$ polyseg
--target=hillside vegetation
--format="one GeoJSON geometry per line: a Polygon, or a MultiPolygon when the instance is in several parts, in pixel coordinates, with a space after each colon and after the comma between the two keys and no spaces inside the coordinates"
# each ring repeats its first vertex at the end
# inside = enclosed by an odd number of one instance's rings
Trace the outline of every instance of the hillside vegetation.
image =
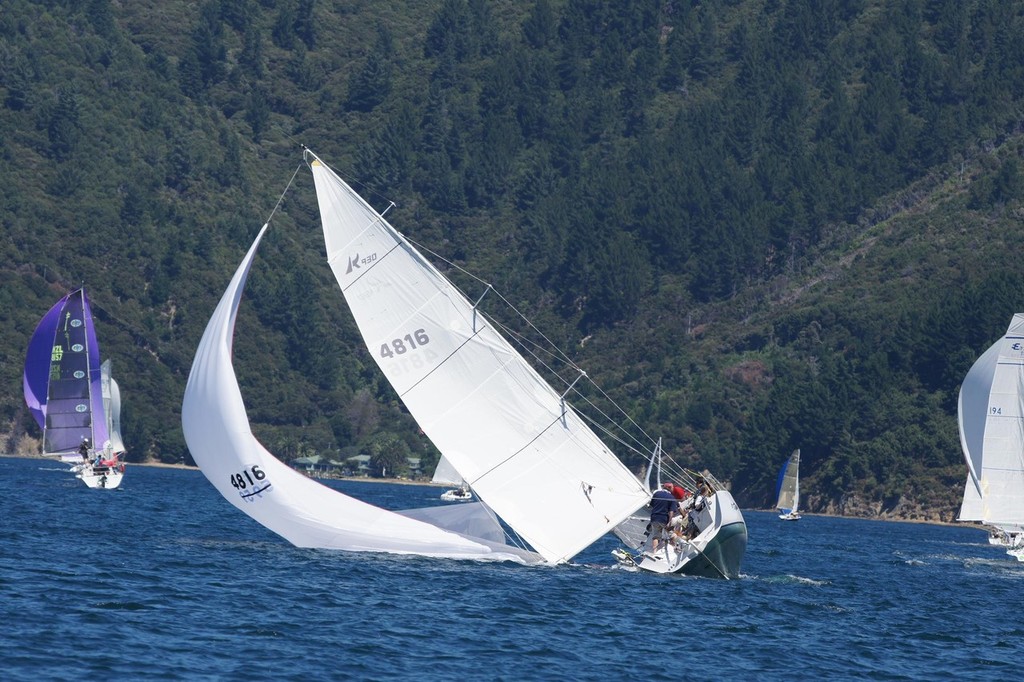
{"type": "MultiPolygon", "coordinates": [[[[777,468],[793,448],[802,448],[802,486],[811,510],[951,520],[965,477],[956,426],[956,394],[966,370],[1024,304],[1018,256],[1023,238],[1024,3],[1004,0],[714,0],[707,2],[560,0],[431,0],[422,2],[291,0],[5,0],[0,17],[0,378],[0,421],[9,451],[30,447],[39,432],[21,401],[20,374],[27,340],[42,313],[66,291],[84,284],[93,302],[104,356],[111,358],[126,402],[122,420],[130,460],[191,461],[180,430],[180,405],[193,351],[234,267],[287,189],[249,280],[236,332],[236,367],[254,431],[278,456],[368,454],[391,471],[409,455],[437,459],[365,351],[325,262],[311,177],[301,163],[301,144],[315,150],[381,211],[410,238],[493,284],[677,459],[728,480],[742,506],[769,506],[777,468]]],[[[626,450],[622,459],[639,469],[645,454],[626,450]]]]}

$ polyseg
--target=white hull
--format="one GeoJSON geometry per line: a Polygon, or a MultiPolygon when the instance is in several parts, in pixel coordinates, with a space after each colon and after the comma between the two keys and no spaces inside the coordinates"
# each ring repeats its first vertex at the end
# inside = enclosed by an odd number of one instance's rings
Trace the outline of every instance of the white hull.
{"type": "Polygon", "coordinates": [[[803,517],[796,511],[792,511],[784,514],[780,514],[779,518],[783,520],[792,521],[798,520],[803,517]]]}
{"type": "Polygon", "coordinates": [[[657,573],[673,573],[732,579],[739,577],[739,566],[745,552],[747,541],[747,532],[743,516],[729,491],[720,490],[709,498],[708,505],[698,516],[698,526],[705,529],[690,541],[662,542],[657,552],[646,551],[634,558],[623,552],[614,553],[620,561],[632,563],[642,570],[657,573]]]}
{"type": "Polygon", "coordinates": [[[105,467],[101,468],[94,468],[90,465],[86,465],[85,467],[76,473],[76,477],[82,480],[88,488],[99,489],[115,489],[119,487],[123,479],[123,466],[112,468],[105,467]]]}
{"type": "Polygon", "coordinates": [[[440,500],[448,502],[467,502],[472,501],[473,497],[471,492],[456,489],[447,491],[440,496],[440,500]]]}

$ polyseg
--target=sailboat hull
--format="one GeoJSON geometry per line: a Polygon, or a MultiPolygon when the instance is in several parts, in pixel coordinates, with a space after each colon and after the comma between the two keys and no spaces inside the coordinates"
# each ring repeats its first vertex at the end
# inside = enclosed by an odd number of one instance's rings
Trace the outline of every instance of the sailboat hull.
{"type": "Polygon", "coordinates": [[[98,468],[94,468],[91,466],[87,466],[76,473],[76,477],[80,479],[88,488],[95,489],[115,489],[119,487],[123,479],[123,470],[119,467],[110,468],[106,467],[98,468]]]}
{"type": "Polygon", "coordinates": [[[642,570],[657,573],[672,573],[705,577],[736,579],[740,574],[740,567],[747,545],[747,529],[740,510],[729,492],[721,489],[710,498],[706,513],[710,522],[700,534],[692,540],[675,545],[671,543],[664,543],[658,552],[646,552],[632,561],[642,570]]]}

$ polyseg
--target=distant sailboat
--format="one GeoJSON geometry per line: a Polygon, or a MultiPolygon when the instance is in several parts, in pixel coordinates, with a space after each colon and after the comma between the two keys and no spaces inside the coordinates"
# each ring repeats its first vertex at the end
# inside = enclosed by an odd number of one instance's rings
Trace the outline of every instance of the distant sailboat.
{"type": "Polygon", "coordinates": [[[471,501],[473,497],[466,482],[458,473],[443,455],[439,461],[432,478],[433,483],[453,485],[458,487],[448,490],[441,494],[440,499],[449,502],[462,502],[471,501]]]}
{"type": "Polygon", "coordinates": [[[990,542],[1007,548],[1008,554],[1024,562],[1024,314],[1018,312],[1013,317],[1004,336],[986,350],[970,369],[961,386],[958,403],[958,421],[961,444],[968,470],[963,500],[957,520],[979,522],[990,528],[990,542]]]}
{"type": "Polygon", "coordinates": [[[783,520],[797,520],[801,518],[798,510],[800,497],[799,474],[800,450],[796,449],[784,464],[779,474],[776,489],[777,500],[776,507],[780,512],[779,518],[783,520]]]}
{"type": "MultiPolygon", "coordinates": [[[[42,318],[33,334],[27,351],[23,379],[24,396],[28,408],[43,432],[43,455],[74,464],[73,469],[88,487],[116,488],[120,485],[125,468],[111,449],[110,428],[110,413],[104,403],[104,380],[100,362],[100,352],[88,298],[84,289],[78,289],[61,298],[42,318]]],[[[116,436],[120,445],[119,432],[116,436]]]]}

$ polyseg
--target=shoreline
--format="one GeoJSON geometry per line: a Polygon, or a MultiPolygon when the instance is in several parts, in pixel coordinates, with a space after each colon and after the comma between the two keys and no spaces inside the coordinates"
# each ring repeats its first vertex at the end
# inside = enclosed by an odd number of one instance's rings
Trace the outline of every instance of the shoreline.
{"type": "MultiPolygon", "coordinates": [[[[974,528],[978,530],[987,532],[984,526],[973,522],[954,522],[935,520],[885,517],[870,517],[839,515],[801,511],[802,516],[811,517],[816,516],[828,518],[853,519],[860,519],[874,521],[924,524],[955,527],[974,528]]],[[[315,480],[334,480],[350,482],[381,483],[403,485],[418,485],[442,488],[451,488],[451,485],[438,483],[405,479],[358,477],[334,477],[321,479],[316,477],[309,477],[315,480]]],[[[198,467],[182,464],[148,461],[150,462],[126,462],[127,466],[141,466],[199,471],[198,467]]],[[[33,459],[43,461],[53,461],[48,458],[41,456],[26,456],[14,454],[0,453],[0,458],[33,459]]],[[[775,512],[775,509],[746,508],[740,511],[767,512],[775,512]]]]}
{"type": "MultiPolygon", "coordinates": [[[[340,477],[326,477],[322,479],[317,477],[309,477],[315,480],[334,480],[375,483],[385,483],[403,485],[421,485],[442,488],[452,488],[451,484],[435,483],[428,480],[424,481],[392,478],[340,477]]],[[[125,461],[126,467],[141,466],[149,467],[200,471],[199,467],[176,463],[168,463],[156,461],[139,462],[125,461]]],[[[43,462],[54,462],[59,460],[38,455],[22,455],[6,453],[0,453],[0,458],[11,458],[37,460],[43,462]]],[[[297,473],[305,473],[297,469],[297,473]]]]}

